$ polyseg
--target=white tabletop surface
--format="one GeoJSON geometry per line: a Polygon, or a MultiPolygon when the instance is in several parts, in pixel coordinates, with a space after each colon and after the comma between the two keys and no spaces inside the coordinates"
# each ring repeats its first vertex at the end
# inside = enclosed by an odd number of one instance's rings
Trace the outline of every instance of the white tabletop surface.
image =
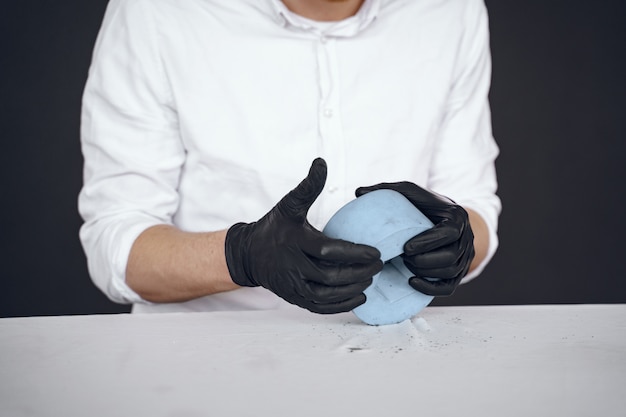
{"type": "Polygon", "coordinates": [[[546,306],[429,307],[412,320],[395,325],[378,327],[366,326],[350,313],[323,317],[296,308],[278,311],[14,318],[0,319],[0,416],[57,416],[61,417],[124,416],[198,417],[203,416],[489,416],[626,416],[626,305],[546,306]]]}

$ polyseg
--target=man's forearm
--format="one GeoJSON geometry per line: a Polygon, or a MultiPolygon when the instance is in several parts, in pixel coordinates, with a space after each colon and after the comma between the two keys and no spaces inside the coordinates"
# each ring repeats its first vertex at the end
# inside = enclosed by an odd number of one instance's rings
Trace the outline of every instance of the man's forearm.
{"type": "Polygon", "coordinates": [[[230,278],[224,255],[224,242],[226,231],[199,233],[184,232],[167,225],[158,225],[145,230],[133,244],[126,269],[126,283],[145,300],[153,302],[181,302],[207,295],[239,288],[230,278]]]}
{"type": "Polygon", "coordinates": [[[489,245],[489,235],[488,226],[480,215],[471,209],[465,208],[468,214],[470,223],[474,237],[474,244],[475,256],[470,266],[469,272],[473,271],[485,258],[487,256],[489,245]]]}

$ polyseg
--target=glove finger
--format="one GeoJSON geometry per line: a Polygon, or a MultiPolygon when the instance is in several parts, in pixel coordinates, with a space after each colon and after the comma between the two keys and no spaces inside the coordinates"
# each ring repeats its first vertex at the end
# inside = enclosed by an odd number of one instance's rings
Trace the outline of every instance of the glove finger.
{"type": "Polygon", "coordinates": [[[352,264],[340,262],[322,260],[311,257],[300,252],[294,253],[290,257],[290,261],[282,265],[284,276],[287,278],[275,283],[272,287],[284,287],[287,282],[293,282],[292,286],[297,286],[299,282],[305,282],[309,281],[331,287],[336,287],[359,283],[364,283],[366,288],[371,282],[372,277],[381,271],[383,267],[383,263],[379,258],[365,263],[356,263],[352,264]]]}
{"type": "Polygon", "coordinates": [[[453,201],[446,197],[436,193],[431,190],[427,190],[413,183],[406,181],[400,181],[402,182],[384,183],[380,183],[375,185],[356,188],[355,195],[358,197],[369,192],[381,189],[389,189],[403,194],[408,200],[421,209],[423,208],[423,205],[432,205],[435,207],[439,207],[443,204],[447,206],[454,203],[453,201]]]}
{"type": "Polygon", "coordinates": [[[392,189],[389,187],[392,183],[380,183],[375,185],[358,187],[355,191],[356,198],[357,197],[359,197],[372,191],[375,191],[381,189],[392,189]]]}
{"type": "Polygon", "coordinates": [[[409,285],[416,290],[424,294],[434,296],[448,296],[453,294],[461,279],[461,277],[450,279],[444,279],[430,280],[427,278],[416,277],[409,278],[409,285]]]}
{"type": "Polygon", "coordinates": [[[371,284],[372,277],[380,272],[384,266],[382,260],[377,260],[366,264],[344,264],[330,263],[323,261],[319,262],[313,261],[316,267],[317,273],[311,276],[309,280],[329,287],[343,286],[357,284],[365,289],[371,284]]]}
{"type": "Polygon", "coordinates": [[[420,277],[427,277],[447,280],[451,279],[455,279],[460,276],[464,276],[464,265],[455,264],[443,267],[435,268],[420,268],[410,271],[420,277]]]}
{"type": "MultiPolygon", "coordinates": [[[[461,247],[459,241],[456,241],[451,244],[429,252],[421,253],[414,255],[403,254],[403,258],[406,264],[411,266],[414,270],[426,269],[441,268],[451,265],[458,264],[465,254],[465,251],[461,247]]],[[[415,272],[418,275],[424,276],[426,275],[415,272]]]]}
{"type": "Polygon", "coordinates": [[[444,220],[431,228],[421,233],[407,241],[404,246],[404,253],[411,256],[433,251],[434,250],[451,244],[461,238],[463,232],[463,228],[455,227],[451,226],[449,222],[444,220]]]}
{"type": "MultiPolygon", "coordinates": [[[[410,200],[407,193],[410,189],[417,186],[409,182],[404,181],[402,182],[395,182],[391,183],[385,182],[374,185],[358,187],[355,191],[355,196],[359,197],[370,192],[382,189],[386,189],[391,190],[398,192],[406,197],[410,200]]],[[[423,189],[417,187],[421,190],[423,189]]]]}
{"type": "Polygon", "coordinates": [[[362,293],[348,299],[337,302],[323,303],[317,303],[300,296],[291,301],[288,301],[312,312],[320,314],[332,314],[346,312],[350,311],[362,304],[366,301],[366,296],[362,293]]]}
{"type": "Polygon", "coordinates": [[[453,256],[446,255],[435,252],[411,258],[404,257],[405,266],[414,274],[419,277],[427,277],[449,279],[463,278],[468,271],[475,254],[473,246],[468,248],[459,255],[449,254],[453,256]]]}
{"type": "Polygon", "coordinates": [[[352,299],[365,291],[365,290],[372,282],[371,276],[368,281],[362,282],[358,282],[346,285],[338,286],[329,286],[310,281],[303,281],[298,285],[296,286],[295,290],[300,296],[317,304],[326,304],[337,303],[352,299]]]}
{"type": "Polygon", "coordinates": [[[304,236],[299,243],[300,248],[309,256],[317,259],[335,263],[370,263],[380,259],[381,255],[379,250],[371,246],[362,244],[358,244],[339,239],[335,239],[325,236],[320,232],[313,234],[308,234],[304,236]]]}
{"type": "Polygon", "coordinates": [[[327,166],[325,160],[321,158],[316,158],[312,163],[307,177],[303,180],[292,190],[280,200],[276,207],[279,212],[285,216],[290,218],[305,219],[309,209],[321,192],[325,184],[327,173],[327,166]]]}

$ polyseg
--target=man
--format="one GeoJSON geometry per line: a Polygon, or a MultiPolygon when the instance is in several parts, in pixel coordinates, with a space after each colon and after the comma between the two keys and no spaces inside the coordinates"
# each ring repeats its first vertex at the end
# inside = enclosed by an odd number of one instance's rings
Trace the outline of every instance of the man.
{"type": "Polygon", "coordinates": [[[212,0],[111,0],[96,45],[85,93],[81,133],[85,160],[85,183],[78,202],[85,223],[80,231],[93,281],[114,301],[134,304],[134,312],[280,308],[286,301],[319,313],[347,311],[366,301],[362,293],[382,266],[375,248],[327,238],[319,232],[333,213],[357,195],[379,188],[393,188],[406,196],[437,225],[405,245],[405,263],[415,275],[409,282],[417,290],[434,295],[449,295],[461,281],[477,276],[498,247],[496,232],[499,211],[494,164],[498,151],[491,133],[488,101],[490,62],[487,16],[481,0],[412,1],[374,0],[250,0],[231,2],[212,0]],[[423,277],[441,278],[433,283],[423,277]]]}

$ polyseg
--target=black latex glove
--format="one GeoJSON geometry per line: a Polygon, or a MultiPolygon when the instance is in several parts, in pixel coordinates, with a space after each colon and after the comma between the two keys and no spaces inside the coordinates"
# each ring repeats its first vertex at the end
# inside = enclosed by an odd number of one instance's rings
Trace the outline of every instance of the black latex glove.
{"type": "Polygon", "coordinates": [[[227,232],[225,248],[226,260],[231,277],[236,284],[243,286],[263,286],[287,301],[314,312],[327,314],[349,311],[365,302],[364,290],[372,283],[372,277],[382,270],[381,254],[376,248],[327,237],[310,225],[306,218],[309,209],[323,189],[326,180],[327,168],[324,160],[320,158],[314,160],[307,177],[260,220],[251,224],[240,223],[233,225],[227,232]]]}
{"type": "Polygon", "coordinates": [[[380,189],[391,189],[403,194],[408,200],[433,222],[434,227],[418,235],[406,242],[403,256],[405,265],[416,276],[409,279],[409,284],[416,290],[428,295],[439,296],[451,295],[468,271],[475,254],[473,242],[474,237],[470,225],[467,212],[463,208],[447,198],[428,191],[410,182],[400,182],[396,183],[383,183],[368,187],[361,187],[356,190],[357,197],[372,191],[380,189]],[[430,280],[425,277],[439,279],[430,280]]]}

